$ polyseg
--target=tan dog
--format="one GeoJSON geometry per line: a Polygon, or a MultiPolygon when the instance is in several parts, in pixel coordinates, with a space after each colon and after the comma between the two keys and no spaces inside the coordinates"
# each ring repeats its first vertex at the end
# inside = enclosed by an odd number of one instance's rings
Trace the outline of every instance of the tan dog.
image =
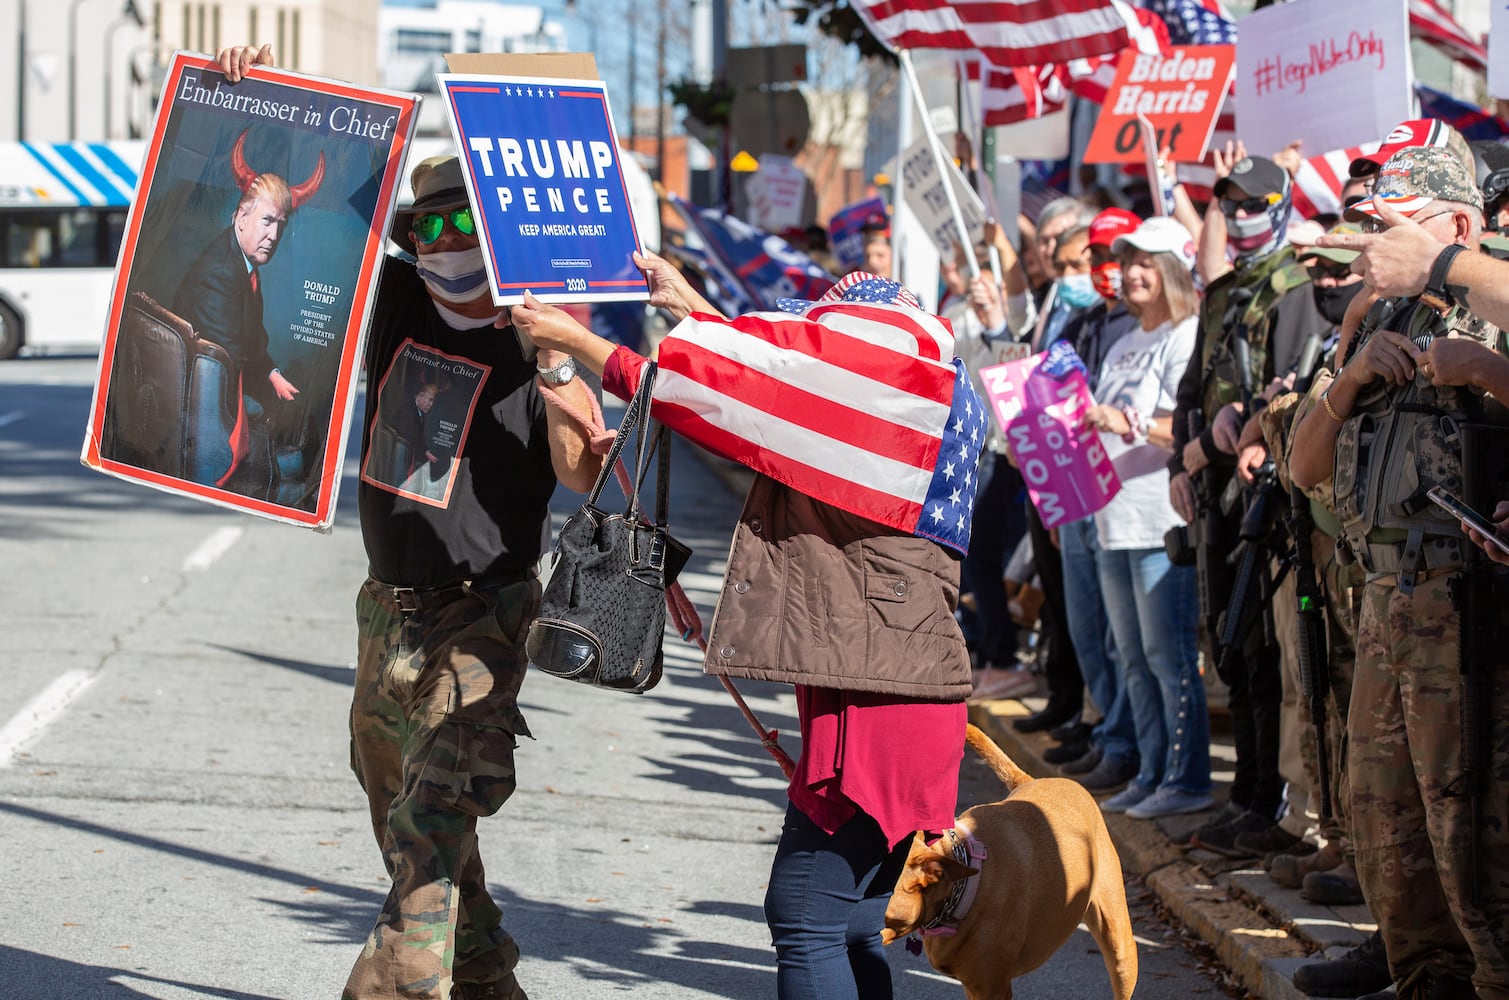
{"type": "Polygon", "coordinates": [[[929,961],[939,971],[962,982],[968,1000],[1010,1000],[1012,979],[1044,964],[1083,921],[1101,949],[1116,1000],[1130,998],[1137,980],[1138,961],[1119,858],[1095,799],[1076,781],[1058,778],[1034,779],[1020,768],[982,731],[970,724],[966,741],[1009,788],[1006,800],[971,808],[958,818],[955,830],[929,846],[917,835],[886,912],[884,943],[920,932],[929,961]]]}

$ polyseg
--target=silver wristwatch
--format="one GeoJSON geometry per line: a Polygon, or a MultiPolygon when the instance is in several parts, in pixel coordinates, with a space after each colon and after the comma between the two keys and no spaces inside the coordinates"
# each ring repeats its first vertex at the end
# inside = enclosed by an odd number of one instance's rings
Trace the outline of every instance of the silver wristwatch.
{"type": "Polygon", "coordinates": [[[559,386],[567,384],[576,377],[576,364],[574,358],[568,357],[563,361],[554,367],[547,369],[537,367],[537,373],[546,383],[559,386]]]}

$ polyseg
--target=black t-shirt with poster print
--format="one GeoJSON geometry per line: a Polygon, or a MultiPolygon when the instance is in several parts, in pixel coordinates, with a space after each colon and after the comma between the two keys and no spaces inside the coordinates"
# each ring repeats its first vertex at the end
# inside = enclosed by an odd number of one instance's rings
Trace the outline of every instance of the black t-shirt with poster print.
{"type": "Polygon", "coordinates": [[[367,391],[363,426],[359,499],[361,529],[372,575],[387,584],[428,588],[496,574],[514,574],[536,563],[544,549],[549,525],[548,502],[556,484],[550,458],[544,402],[535,384],[535,362],[525,358],[514,331],[487,326],[470,330],[455,330],[442,319],[411,264],[389,257],[380,278],[366,346],[367,391]]]}

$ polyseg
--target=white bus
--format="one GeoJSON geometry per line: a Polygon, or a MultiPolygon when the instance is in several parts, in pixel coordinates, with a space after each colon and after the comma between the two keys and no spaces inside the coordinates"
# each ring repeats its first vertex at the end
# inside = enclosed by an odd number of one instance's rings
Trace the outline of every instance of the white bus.
{"type": "Polygon", "coordinates": [[[145,142],[63,143],[0,142],[0,360],[13,357],[24,349],[33,353],[54,350],[97,350],[105,333],[114,268],[146,146],[145,142]]]}

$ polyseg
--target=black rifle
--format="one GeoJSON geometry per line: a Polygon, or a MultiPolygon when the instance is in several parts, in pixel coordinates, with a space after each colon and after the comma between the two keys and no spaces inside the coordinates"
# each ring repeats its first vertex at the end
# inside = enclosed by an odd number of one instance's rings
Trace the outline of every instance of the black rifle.
{"type": "MultiPolygon", "coordinates": [[[[1208,465],[1199,472],[1189,477],[1196,504],[1196,516],[1190,527],[1189,540],[1195,554],[1201,633],[1206,643],[1210,663],[1216,664],[1217,638],[1219,634],[1220,610],[1225,605],[1225,594],[1216,592],[1221,585],[1221,575],[1214,564],[1222,533],[1217,493],[1217,472],[1208,465]]],[[[1187,415],[1190,441],[1198,440],[1204,431],[1203,410],[1194,407],[1187,415]]]]}
{"type": "MultiPolygon", "coordinates": [[[[1219,623],[1217,672],[1223,679],[1229,676],[1245,644],[1244,639],[1260,618],[1264,629],[1266,646],[1273,643],[1273,630],[1270,614],[1272,590],[1276,583],[1268,573],[1269,538],[1277,511],[1273,500],[1278,487],[1274,464],[1270,456],[1254,471],[1252,484],[1243,490],[1244,506],[1237,543],[1227,560],[1237,568],[1230,599],[1219,623]]],[[[1249,348],[1242,329],[1233,340],[1233,353],[1242,396],[1244,416],[1254,411],[1249,348]]]]}
{"type": "MultiPolygon", "coordinates": [[[[1289,524],[1293,545],[1293,566],[1296,576],[1297,616],[1297,655],[1301,683],[1316,741],[1321,817],[1326,820],[1333,818],[1326,726],[1326,699],[1330,689],[1326,620],[1323,608],[1323,598],[1312,545],[1314,521],[1309,499],[1291,480],[1289,524]]],[[[1295,391],[1302,396],[1308,393],[1321,352],[1320,336],[1312,333],[1306,342],[1296,369],[1295,391]]]]}

